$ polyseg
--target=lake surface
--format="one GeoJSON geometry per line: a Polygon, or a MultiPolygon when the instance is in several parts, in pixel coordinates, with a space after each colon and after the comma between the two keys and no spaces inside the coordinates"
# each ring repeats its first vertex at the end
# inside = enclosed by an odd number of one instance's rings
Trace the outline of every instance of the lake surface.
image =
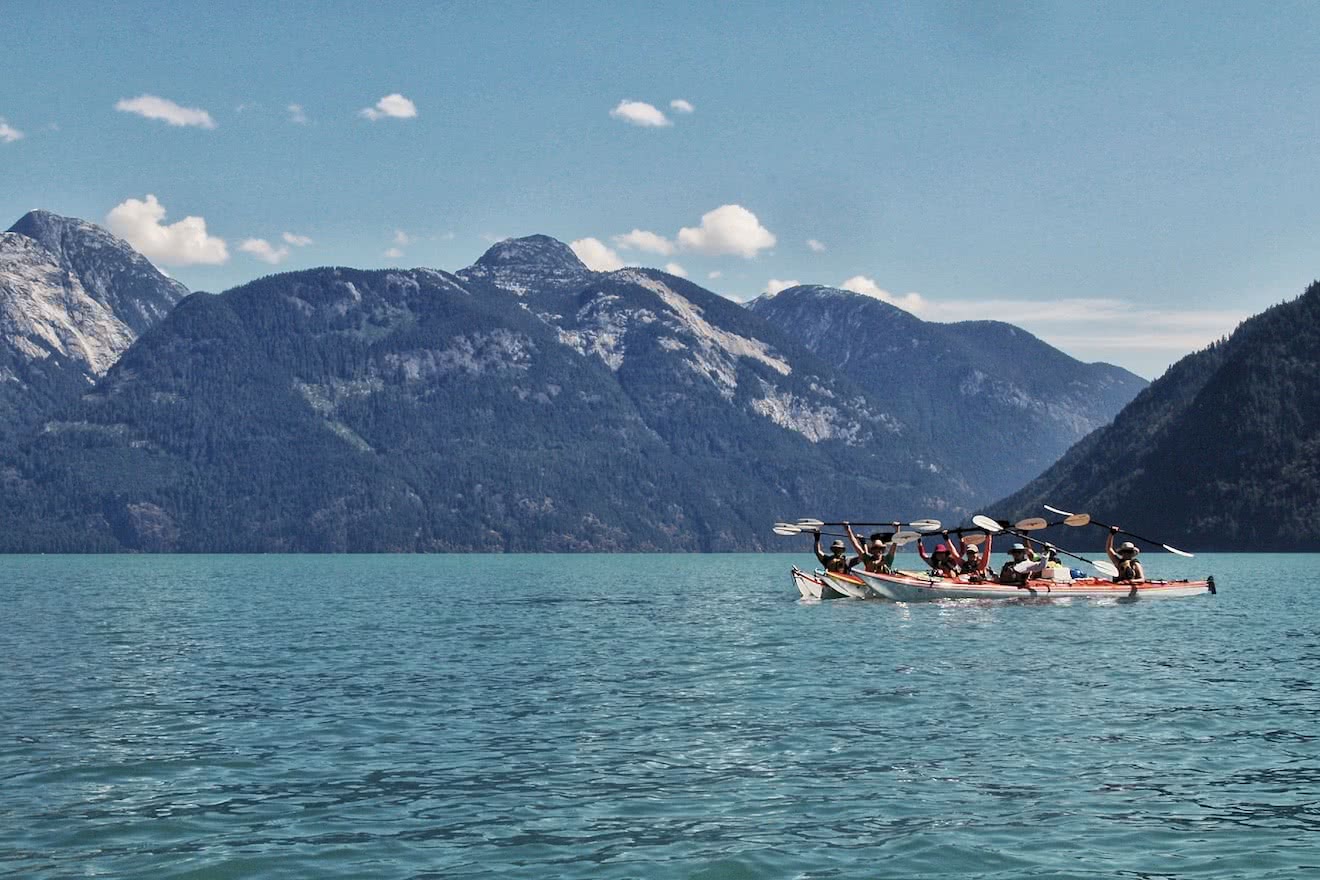
{"type": "Polygon", "coordinates": [[[202,878],[1024,878],[1291,878],[1320,876],[1320,629],[1317,620],[1317,555],[1142,556],[1151,575],[1217,576],[1219,595],[1132,603],[898,605],[873,601],[800,602],[786,573],[802,556],[5,557],[0,592],[0,876],[202,878]]]}

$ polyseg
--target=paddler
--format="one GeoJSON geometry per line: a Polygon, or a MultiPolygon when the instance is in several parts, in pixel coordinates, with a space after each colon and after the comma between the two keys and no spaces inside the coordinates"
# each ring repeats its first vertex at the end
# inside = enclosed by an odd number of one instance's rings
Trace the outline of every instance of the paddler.
{"type": "Polygon", "coordinates": [[[920,538],[917,542],[919,555],[936,575],[949,578],[955,577],[957,573],[958,562],[950,551],[947,531],[943,533],[944,543],[939,543],[929,555],[925,549],[920,538]]]}
{"type": "Polygon", "coordinates": [[[1015,543],[1010,549],[1010,558],[1001,568],[998,580],[1001,584],[1025,587],[1029,578],[1033,574],[1043,570],[1046,563],[1042,560],[1038,560],[1033,566],[1022,571],[1018,570],[1017,566],[1036,558],[1028,546],[1021,543],[1015,543]]]}
{"type": "Polygon", "coordinates": [[[985,579],[990,557],[991,535],[986,535],[984,551],[975,543],[968,538],[963,538],[963,546],[958,567],[958,574],[967,575],[973,581],[985,579]]]}
{"type": "Polygon", "coordinates": [[[1114,544],[1115,537],[1121,530],[1116,526],[1111,526],[1106,545],[1106,553],[1118,571],[1115,582],[1139,582],[1145,580],[1143,566],[1136,558],[1140,551],[1131,541],[1125,541],[1115,549],[1114,544]]]}
{"type": "Polygon", "coordinates": [[[864,567],[867,572],[891,574],[894,557],[897,550],[897,544],[893,542],[894,532],[874,532],[869,536],[868,543],[864,545],[854,532],[849,524],[845,523],[848,535],[864,567]]]}
{"type": "Polygon", "coordinates": [[[859,557],[848,558],[845,553],[846,546],[841,539],[835,539],[831,544],[831,552],[828,556],[823,552],[821,544],[821,536],[819,530],[814,530],[815,540],[814,551],[819,561],[826,571],[843,574],[849,573],[853,566],[859,561],[859,557]]]}

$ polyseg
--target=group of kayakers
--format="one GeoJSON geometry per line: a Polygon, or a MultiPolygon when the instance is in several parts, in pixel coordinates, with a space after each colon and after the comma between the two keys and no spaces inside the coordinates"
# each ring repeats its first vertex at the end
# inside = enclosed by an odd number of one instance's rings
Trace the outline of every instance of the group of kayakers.
{"type": "MultiPolygon", "coordinates": [[[[928,552],[924,542],[925,536],[916,538],[918,553],[933,575],[945,578],[962,578],[971,583],[995,583],[1024,586],[1033,578],[1054,578],[1054,568],[1067,570],[1056,549],[1048,543],[1040,542],[1038,551],[1031,539],[1024,536],[1009,548],[1009,558],[995,575],[989,569],[993,535],[977,532],[954,542],[948,529],[940,533],[939,542],[928,552]]],[[[857,555],[848,557],[847,546],[841,537],[832,541],[828,555],[822,550],[820,530],[815,529],[815,554],[827,572],[848,573],[860,563],[867,572],[893,574],[893,563],[899,545],[893,531],[874,531],[864,543],[847,522],[843,526],[857,555]]],[[[1127,540],[1115,548],[1115,538],[1121,529],[1111,525],[1105,551],[1118,572],[1115,582],[1137,583],[1145,580],[1144,571],[1137,557],[1140,549],[1127,540]]]]}

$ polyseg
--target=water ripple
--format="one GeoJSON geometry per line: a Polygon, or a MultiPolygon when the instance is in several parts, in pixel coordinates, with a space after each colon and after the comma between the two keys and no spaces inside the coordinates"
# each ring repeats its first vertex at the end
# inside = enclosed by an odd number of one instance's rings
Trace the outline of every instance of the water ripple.
{"type": "Polygon", "coordinates": [[[1224,588],[1218,596],[1170,602],[895,605],[876,602],[800,603],[790,593],[786,557],[22,557],[10,559],[4,589],[10,623],[0,635],[0,876],[45,878],[73,876],[435,878],[510,876],[588,878],[1269,878],[1320,876],[1320,630],[1306,621],[1307,557],[1231,556],[1150,561],[1175,577],[1215,572],[1224,588]]]}

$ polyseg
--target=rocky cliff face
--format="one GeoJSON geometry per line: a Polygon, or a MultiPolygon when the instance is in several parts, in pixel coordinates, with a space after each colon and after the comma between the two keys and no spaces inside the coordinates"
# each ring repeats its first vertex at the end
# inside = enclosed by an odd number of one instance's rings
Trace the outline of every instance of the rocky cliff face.
{"type": "Polygon", "coordinates": [[[188,291],[163,275],[127,244],[92,224],[43,212],[31,212],[0,236],[0,438],[13,439],[31,430],[60,407],[74,401],[107,371],[143,330],[159,320],[188,291]]]}
{"type": "Polygon", "coordinates": [[[927,322],[873,297],[833,288],[807,285],[752,301],[747,308],[799,342],[883,401],[915,441],[926,445],[935,461],[958,462],[980,504],[1001,496],[1039,474],[1073,444],[1108,421],[1147,384],[1138,376],[1108,364],[1083,364],[1015,326],[995,321],[927,322]]]}

